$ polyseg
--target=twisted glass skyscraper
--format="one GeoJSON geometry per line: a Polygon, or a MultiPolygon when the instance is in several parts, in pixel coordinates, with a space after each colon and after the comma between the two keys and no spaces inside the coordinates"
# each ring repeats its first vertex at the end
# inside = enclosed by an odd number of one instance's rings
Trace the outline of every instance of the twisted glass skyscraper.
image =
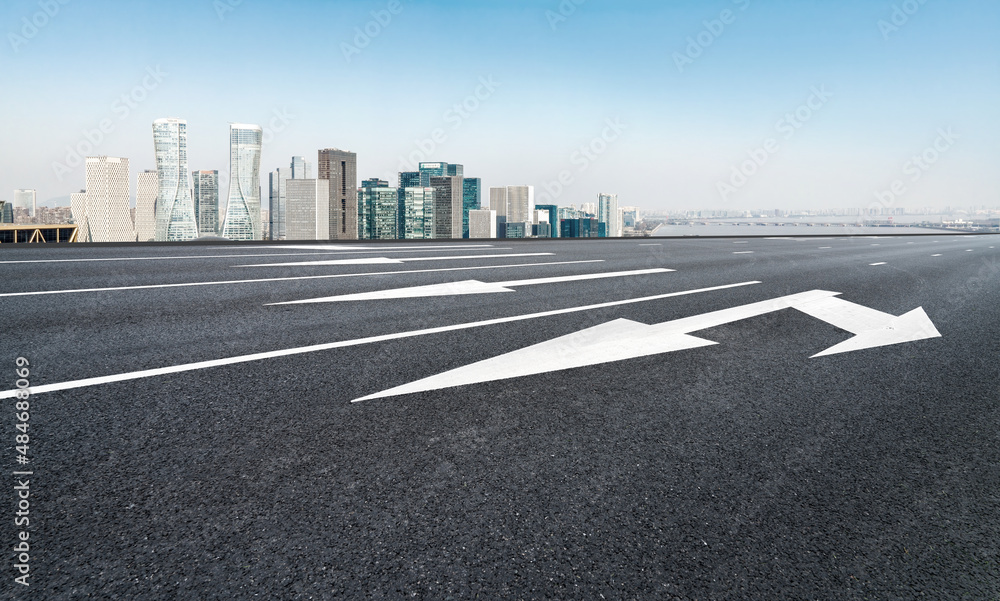
{"type": "Polygon", "coordinates": [[[231,240],[262,240],[260,185],[260,164],[262,145],[262,129],[259,125],[237,124],[230,124],[230,137],[231,153],[229,194],[222,236],[231,240]]]}
{"type": "Polygon", "coordinates": [[[178,119],[160,119],[153,122],[153,133],[159,190],[156,203],[156,222],[155,241],[188,241],[198,238],[198,230],[188,180],[187,141],[186,121],[178,119]]]}

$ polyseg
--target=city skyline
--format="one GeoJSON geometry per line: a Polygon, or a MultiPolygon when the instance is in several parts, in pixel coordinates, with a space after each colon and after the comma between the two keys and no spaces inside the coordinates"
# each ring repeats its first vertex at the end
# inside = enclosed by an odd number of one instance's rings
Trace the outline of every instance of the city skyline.
{"type": "MultiPolygon", "coordinates": [[[[181,1],[169,7],[147,6],[141,22],[103,2],[64,4],[34,36],[6,46],[10,77],[35,84],[0,102],[22,117],[12,124],[11,144],[0,152],[0,189],[37,189],[40,207],[79,189],[84,156],[132,156],[132,177],[155,166],[144,124],[163,115],[182,115],[189,123],[192,168],[220,170],[220,186],[228,190],[226,124],[232,121],[260,123],[264,129],[263,172],[283,166],[289,156],[309,156],[313,149],[334,145],[359,154],[359,176],[388,180],[420,162],[459,158],[490,187],[514,181],[535,185],[541,203],[564,205],[586,203],[601,190],[616,190],[623,202],[654,210],[770,207],[801,209],[868,206],[883,199],[893,207],[996,204],[1000,181],[991,166],[1000,156],[992,141],[1000,132],[991,109],[998,97],[996,29],[1000,7],[983,1],[918,4],[913,14],[895,13],[892,3],[850,1],[828,6],[742,0],[712,3],[679,2],[667,7],[645,1],[623,5],[593,0],[584,3],[508,2],[458,11],[452,2],[401,3],[394,14],[389,3],[292,2],[287,16],[247,3],[181,1]],[[227,44],[266,31],[272,42],[246,67],[259,74],[281,65],[282,81],[259,80],[260,93],[244,94],[244,75],[228,72],[227,44]],[[339,101],[337,112],[327,110],[332,81],[357,81],[373,72],[427,93],[374,96],[366,92],[339,101]],[[84,34],[92,51],[130,50],[96,66],[78,47],[84,34]],[[450,56],[446,73],[416,69],[429,55],[450,56]],[[431,23],[459,32],[427,42],[422,36],[431,23]],[[173,25],[183,25],[183,47],[164,42],[173,25]],[[336,52],[313,53],[320,29],[336,52]],[[71,99],[50,89],[55,84],[80,91],[71,99]],[[284,67],[289,50],[305,58],[293,68],[284,67]],[[290,27],[292,13],[314,17],[290,27]],[[906,192],[886,195],[898,181],[906,192]],[[411,52],[418,38],[426,52],[411,52]]],[[[15,1],[0,10],[15,25],[40,10],[36,3],[15,1]]]]}

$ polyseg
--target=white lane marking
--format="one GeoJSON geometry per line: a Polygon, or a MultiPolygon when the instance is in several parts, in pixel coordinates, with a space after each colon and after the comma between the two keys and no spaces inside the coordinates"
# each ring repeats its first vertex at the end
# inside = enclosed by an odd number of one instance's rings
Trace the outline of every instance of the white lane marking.
{"type": "Polygon", "coordinates": [[[823,250],[826,249],[832,249],[832,247],[820,247],[819,249],[823,250]]]}
{"type": "Polygon", "coordinates": [[[793,308],[856,335],[847,341],[817,354],[814,358],[938,337],[939,333],[921,308],[916,309],[900,318],[836,298],[840,293],[816,290],[654,325],[620,319],[463,367],[352,401],[357,402],[553,372],[714,345],[718,343],[692,336],[692,333],[786,309],[793,308]]]}
{"type": "MultiPolygon", "coordinates": [[[[321,244],[305,245],[277,245],[255,246],[238,246],[232,247],[224,246],[219,248],[227,248],[241,250],[255,250],[259,249],[270,250],[349,250],[368,249],[377,252],[381,251],[388,252],[388,249],[399,248],[403,241],[399,244],[372,246],[336,245],[325,245],[321,244]]],[[[421,244],[419,247],[415,245],[411,248],[422,249],[445,249],[468,248],[492,248],[493,245],[484,244],[458,245],[454,244],[450,245],[429,245],[425,246],[421,244]]],[[[392,251],[395,252],[405,252],[405,249],[400,251],[392,251]]]]}
{"type": "Polygon", "coordinates": [[[0,297],[31,296],[79,293],[121,291],[223,285],[282,282],[342,278],[414,274],[516,268],[524,268],[544,266],[573,265],[605,262],[601,260],[581,260],[574,261],[484,266],[397,271],[337,274],[259,279],[169,284],[80,289],[9,293],[0,293],[0,297]]]}
{"type": "Polygon", "coordinates": [[[749,244],[749,242],[747,241],[735,241],[737,242],[733,242],[733,244],[743,245],[744,244],[749,244]]]}
{"type": "Polygon", "coordinates": [[[966,252],[974,252],[974,250],[973,249],[970,249],[966,250],[966,252]]]}
{"type": "Polygon", "coordinates": [[[936,254],[932,255],[932,257],[940,257],[944,255],[941,254],[936,254]]]}
{"type": "MultiPolygon", "coordinates": [[[[639,298],[495,319],[364,338],[305,347],[281,350],[146,370],[31,387],[27,390],[33,395],[87,387],[110,383],[127,381],[276,358],[291,356],[388,341],[517,322],[627,305],[756,285],[762,282],[752,281],[740,283],[664,294],[639,298]]],[[[0,391],[0,399],[14,398],[19,393],[19,389],[0,391]]]]}
{"type": "Polygon", "coordinates": [[[660,268],[643,270],[575,275],[491,283],[472,280],[403,288],[351,294],[271,304],[266,306],[291,305],[359,301],[421,298],[515,292],[512,288],[526,286],[635,276],[668,273],[674,270],[660,268]]]}
{"type": "Polygon", "coordinates": [[[871,266],[880,266],[887,265],[887,263],[885,262],[879,262],[877,263],[873,263],[869,265],[871,266]]]}
{"type": "Polygon", "coordinates": [[[738,252],[734,252],[733,254],[739,255],[748,254],[755,254],[755,252],[753,251],[742,251],[738,252]]]}
{"type": "Polygon", "coordinates": [[[663,244],[640,244],[639,246],[647,247],[650,246],[663,246],[663,244]]]}
{"type": "Polygon", "coordinates": [[[880,244],[871,244],[871,246],[876,247],[881,246],[880,244]]]}
{"type": "Polygon", "coordinates": [[[522,253],[520,254],[480,255],[424,257],[414,257],[395,259],[383,257],[337,260],[288,263],[273,263],[246,265],[235,266],[246,268],[271,267],[301,267],[324,266],[360,265],[383,264],[400,264],[409,262],[488,259],[551,256],[555,253],[522,253]]]}
{"type": "MultiPolygon", "coordinates": [[[[367,254],[422,252],[446,252],[454,249],[454,247],[422,247],[424,248],[390,250],[373,248],[369,250],[356,250],[348,252],[281,253],[261,253],[253,254],[219,255],[176,256],[170,257],[135,257],[113,258],[67,259],[43,260],[0,261],[0,264],[60,263],[87,262],[134,261],[149,260],[182,260],[236,258],[252,258],[257,259],[269,257],[352,255],[367,254]]],[[[463,248],[490,250],[513,250],[509,248],[497,248],[486,245],[480,246],[468,246],[463,248]]]]}

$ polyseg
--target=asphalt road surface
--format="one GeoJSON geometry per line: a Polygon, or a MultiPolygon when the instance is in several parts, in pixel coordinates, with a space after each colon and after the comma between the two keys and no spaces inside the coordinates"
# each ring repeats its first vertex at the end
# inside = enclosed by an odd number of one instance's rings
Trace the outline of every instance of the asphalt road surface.
{"type": "MultiPolygon", "coordinates": [[[[0,597],[32,599],[880,599],[1000,599],[1000,250],[1000,236],[494,242],[483,244],[95,247],[6,247],[0,250],[0,391],[15,390],[15,357],[30,360],[30,464],[17,465],[15,400],[3,399],[4,471],[30,470],[30,588],[14,583],[16,555],[7,553],[0,597]],[[933,326],[907,342],[816,357],[854,334],[792,307],[713,325],[703,315],[819,290],[838,294],[843,320],[889,319],[922,309],[933,326]],[[509,292],[298,304],[274,304],[472,280],[509,284],[509,292]],[[662,343],[662,335],[642,337],[643,325],[684,319],[699,326],[690,335],[716,344],[604,362],[607,357],[662,343]],[[482,382],[352,402],[454,370],[482,382]],[[493,366],[463,367],[517,352],[538,373],[507,380],[493,366]],[[582,353],[592,364],[545,371],[582,353]],[[376,258],[366,264],[287,265],[376,258]],[[583,333],[603,331],[593,348],[583,333]]],[[[8,484],[0,541],[10,552],[23,528],[15,527],[16,491],[8,484]]],[[[894,321],[879,331],[910,335],[894,321]]]]}

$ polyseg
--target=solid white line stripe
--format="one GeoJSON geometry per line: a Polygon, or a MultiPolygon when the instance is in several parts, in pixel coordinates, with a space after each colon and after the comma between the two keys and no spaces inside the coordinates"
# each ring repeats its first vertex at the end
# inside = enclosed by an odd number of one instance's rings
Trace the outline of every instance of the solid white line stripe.
{"type": "MultiPolygon", "coordinates": [[[[378,336],[305,347],[281,350],[140,371],[32,387],[28,389],[32,395],[134,380],[237,364],[357,346],[387,341],[431,335],[441,333],[523,321],[664,299],[755,285],[762,282],[754,281],[652,296],[517,316],[378,336]]],[[[14,398],[20,392],[16,389],[0,392],[0,399],[14,398]]]]}
{"type": "Polygon", "coordinates": [[[871,266],[880,266],[887,265],[887,263],[885,262],[879,262],[877,263],[873,263],[869,265],[871,266]]]}
{"type": "Polygon", "coordinates": [[[669,273],[674,272],[675,270],[660,268],[649,269],[617,272],[598,273],[555,277],[501,282],[498,282],[492,285],[506,287],[514,287],[558,283],[625,277],[643,275],[669,273]]]}
{"type": "MultiPolygon", "coordinates": [[[[161,257],[92,258],[88,259],[23,260],[19,261],[0,261],[0,264],[60,263],[156,260],[220,259],[225,258],[253,258],[257,259],[269,257],[296,256],[326,256],[418,252],[445,252],[453,250],[458,247],[452,246],[435,246],[410,249],[383,249],[373,248],[366,250],[331,252],[299,253],[267,253],[228,255],[208,255],[161,257]]],[[[487,245],[462,246],[461,248],[471,249],[482,248],[482,250],[512,250],[508,248],[498,248],[487,245]]],[[[365,247],[353,247],[356,249],[365,247]]]]}
{"type": "Polygon", "coordinates": [[[30,296],[81,293],[155,289],[222,285],[279,282],[341,278],[447,272],[498,269],[583,264],[605,262],[602,260],[571,261],[540,263],[449,268],[361,273],[355,274],[338,274],[260,279],[170,284],[64,290],[9,293],[0,293],[0,297],[30,296]]]}
{"type": "Polygon", "coordinates": [[[296,267],[327,266],[369,264],[384,264],[431,261],[467,260],[502,258],[551,256],[555,253],[523,253],[521,254],[477,255],[434,257],[416,257],[393,259],[381,257],[358,259],[321,261],[286,263],[272,263],[236,266],[247,268],[272,267],[296,267]]]}

